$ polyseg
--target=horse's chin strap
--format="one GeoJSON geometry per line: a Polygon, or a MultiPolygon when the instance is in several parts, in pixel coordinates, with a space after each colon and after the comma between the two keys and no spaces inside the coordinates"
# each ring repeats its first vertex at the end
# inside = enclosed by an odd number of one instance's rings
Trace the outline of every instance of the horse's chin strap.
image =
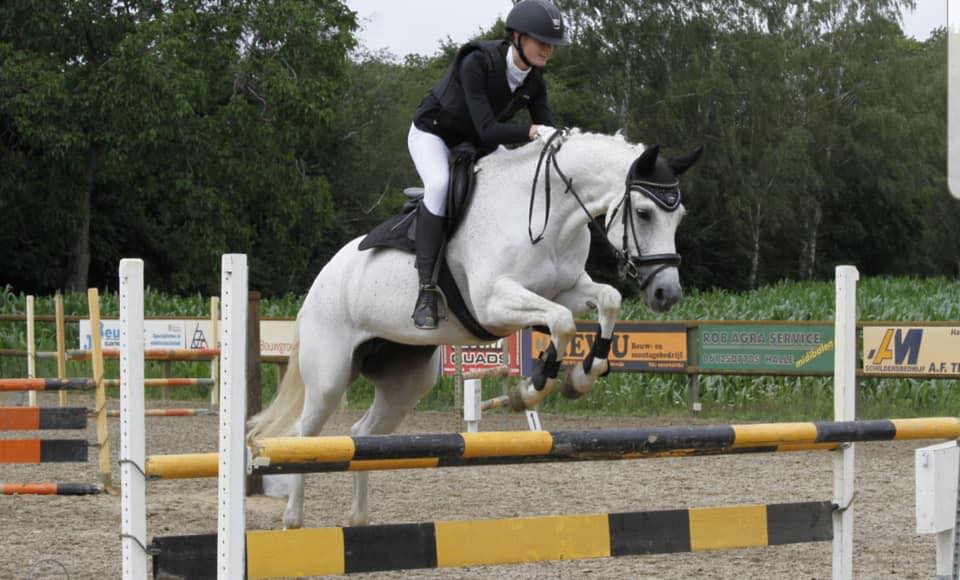
{"type": "MultiPolygon", "coordinates": [[[[656,254],[644,256],[640,247],[632,205],[631,192],[636,189],[653,199],[658,205],[667,211],[675,211],[680,205],[679,189],[676,196],[666,201],[662,195],[656,195],[645,187],[646,183],[631,180],[632,169],[628,174],[624,196],[613,211],[622,210],[623,236],[621,249],[616,251],[620,263],[620,277],[628,276],[636,280],[641,290],[645,290],[659,272],[671,267],[678,267],[681,262],[681,256],[675,253],[669,254],[656,254]],[[628,232],[633,234],[635,256],[630,257],[628,232]],[[643,277],[642,269],[652,266],[659,266],[643,277]]],[[[541,151],[531,189],[528,219],[528,234],[532,244],[538,244],[544,237],[549,219],[551,203],[551,166],[555,171],[566,187],[564,193],[571,193],[587,216],[590,223],[606,234],[607,228],[592,216],[573,184],[573,180],[564,174],[557,163],[556,156],[563,142],[553,143],[567,133],[565,128],[555,132],[548,140],[541,151]],[[544,187],[545,191],[545,212],[543,224],[539,234],[534,236],[532,229],[534,203],[541,170],[545,173],[544,187]]]]}

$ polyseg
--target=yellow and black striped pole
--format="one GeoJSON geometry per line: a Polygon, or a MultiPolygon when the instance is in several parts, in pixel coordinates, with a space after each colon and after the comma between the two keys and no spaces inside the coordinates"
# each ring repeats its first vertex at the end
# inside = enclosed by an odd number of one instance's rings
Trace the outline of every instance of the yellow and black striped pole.
{"type": "MultiPolygon", "coordinates": [[[[252,467],[256,474],[404,469],[576,461],[636,459],[660,457],[777,452],[834,449],[847,442],[960,438],[960,420],[950,417],[867,421],[661,427],[579,431],[533,432],[527,431],[448,434],[407,434],[401,435],[267,438],[254,441],[251,447],[252,467]]],[[[217,454],[152,456],[147,459],[147,476],[156,479],[211,477],[217,474],[217,454]]]]}
{"type": "MultiPolygon", "coordinates": [[[[427,568],[437,568],[614,557],[636,555],[744,548],[832,540],[831,514],[834,506],[828,501],[784,504],[732,506],[626,513],[533,517],[486,520],[445,521],[416,524],[246,532],[248,578],[292,577],[427,568]]],[[[216,569],[216,534],[193,536],[161,537],[154,539],[156,573],[165,577],[206,577],[216,569]]]]}

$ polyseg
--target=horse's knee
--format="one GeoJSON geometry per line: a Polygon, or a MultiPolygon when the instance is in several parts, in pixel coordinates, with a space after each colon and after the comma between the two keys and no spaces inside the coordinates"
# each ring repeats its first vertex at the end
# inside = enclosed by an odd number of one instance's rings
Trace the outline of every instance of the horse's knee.
{"type": "Polygon", "coordinates": [[[606,286],[601,289],[598,298],[598,309],[608,313],[618,313],[622,308],[622,294],[611,286],[606,286]]]}
{"type": "Polygon", "coordinates": [[[550,325],[550,330],[559,346],[563,346],[572,339],[576,332],[576,323],[573,314],[570,310],[563,308],[557,315],[550,325]]]}

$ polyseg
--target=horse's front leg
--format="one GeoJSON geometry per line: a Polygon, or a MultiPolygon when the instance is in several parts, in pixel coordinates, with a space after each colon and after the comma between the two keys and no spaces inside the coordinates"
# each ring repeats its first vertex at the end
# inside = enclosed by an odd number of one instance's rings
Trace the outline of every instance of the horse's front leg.
{"type": "Polygon", "coordinates": [[[598,312],[600,325],[599,331],[593,343],[591,351],[581,365],[576,365],[568,371],[562,386],[562,392],[565,397],[575,399],[583,396],[592,390],[598,378],[607,374],[610,369],[608,358],[615,326],[621,311],[622,298],[620,293],[610,285],[595,283],[587,273],[583,272],[572,289],[562,293],[557,298],[557,302],[566,306],[578,317],[594,307],[598,312]]]}
{"type": "Polygon", "coordinates": [[[511,278],[502,277],[493,284],[490,295],[484,302],[485,306],[481,315],[481,323],[488,327],[512,327],[545,326],[549,328],[551,336],[551,346],[542,358],[535,362],[533,376],[528,380],[519,384],[510,395],[511,407],[517,411],[536,408],[555,387],[563,354],[576,331],[574,316],[568,308],[544,298],[528,290],[511,278]]]}

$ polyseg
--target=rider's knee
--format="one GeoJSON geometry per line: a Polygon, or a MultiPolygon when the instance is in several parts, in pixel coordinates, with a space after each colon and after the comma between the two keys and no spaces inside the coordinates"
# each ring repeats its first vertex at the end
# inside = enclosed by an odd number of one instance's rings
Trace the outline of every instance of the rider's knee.
{"type": "Polygon", "coordinates": [[[433,179],[424,184],[424,202],[428,210],[435,215],[444,215],[446,207],[447,193],[449,182],[449,174],[446,177],[433,179]]]}

